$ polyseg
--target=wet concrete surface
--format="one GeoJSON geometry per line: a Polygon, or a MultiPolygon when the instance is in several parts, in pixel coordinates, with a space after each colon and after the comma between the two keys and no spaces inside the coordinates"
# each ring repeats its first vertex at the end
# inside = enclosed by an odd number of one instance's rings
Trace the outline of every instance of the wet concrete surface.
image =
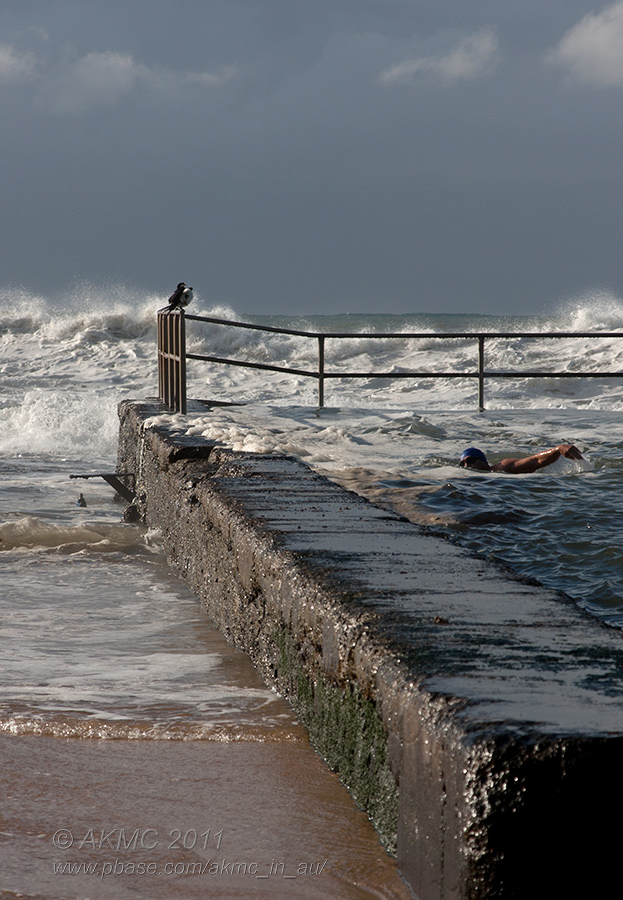
{"type": "MultiPolygon", "coordinates": [[[[345,490],[291,458],[235,453],[200,438],[191,438],[153,418],[165,412],[158,401],[125,401],[120,407],[119,470],[136,472],[138,509],[144,520],[162,529],[167,557],[188,579],[220,629],[251,656],[266,680],[291,700],[313,741],[372,819],[389,849],[397,848],[399,866],[420,900],[553,896],[565,890],[593,892],[609,876],[619,835],[594,829],[623,798],[619,761],[623,746],[623,647],[621,634],[594,620],[562,595],[519,580],[433,534],[345,490]]],[[[187,415],[205,414],[210,405],[192,401],[187,415]]]]}

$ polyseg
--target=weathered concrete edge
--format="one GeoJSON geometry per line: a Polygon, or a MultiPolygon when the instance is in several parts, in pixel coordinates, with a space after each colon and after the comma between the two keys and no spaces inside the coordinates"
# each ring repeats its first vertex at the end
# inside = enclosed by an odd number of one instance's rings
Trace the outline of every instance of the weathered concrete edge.
{"type": "MultiPolygon", "coordinates": [[[[616,765],[621,741],[545,738],[538,733],[513,735],[513,729],[472,730],[461,715],[461,700],[432,694],[379,633],[370,609],[297,556],[282,549],[277,533],[267,531],[218,485],[222,473],[235,472],[247,455],[175,440],[157,429],[147,429],[135,403],[120,404],[120,468],[134,468],[137,475],[138,503],[150,523],[160,526],[167,555],[200,597],[214,621],[230,640],[249,654],[266,679],[293,702],[316,745],[338,771],[360,805],[368,811],[389,847],[397,838],[399,867],[421,899],[524,897],[528,884],[532,889],[536,864],[526,867],[525,847],[542,848],[543,859],[572,860],[587,852],[585,835],[570,846],[571,823],[562,834],[551,828],[548,813],[557,803],[555,822],[594,819],[596,807],[586,801],[586,772],[594,772],[595,796],[606,795],[607,771],[616,765]],[[582,799],[573,800],[578,787],[582,799]]],[[[564,887],[564,873],[558,867],[529,894],[535,898],[564,887]]],[[[565,883],[578,887],[586,869],[570,873],[565,883]]]]}
{"type": "Polygon", "coordinates": [[[124,400],[120,405],[119,469],[136,471],[137,503],[142,519],[160,528],[167,560],[185,577],[215,623],[231,643],[249,654],[266,682],[290,700],[310,735],[311,742],[348,787],[358,805],[368,813],[388,850],[395,854],[398,816],[398,788],[393,770],[398,770],[402,741],[391,729],[392,709],[390,700],[396,680],[406,681],[401,667],[388,661],[384,648],[376,648],[367,631],[367,617],[359,607],[349,612],[336,599],[330,585],[321,585],[318,575],[277,545],[275,538],[209,482],[215,471],[247,455],[219,449],[207,443],[204,448],[171,442],[155,428],[146,430],[134,404],[124,400]]]}

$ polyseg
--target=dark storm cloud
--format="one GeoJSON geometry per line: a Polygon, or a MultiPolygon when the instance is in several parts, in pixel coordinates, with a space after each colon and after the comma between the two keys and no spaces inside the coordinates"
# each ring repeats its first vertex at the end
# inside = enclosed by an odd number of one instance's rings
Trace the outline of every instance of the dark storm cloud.
{"type": "Polygon", "coordinates": [[[129,283],[163,291],[181,279],[197,285],[202,296],[253,312],[362,310],[538,311],[564,297],[602,286],[623,293],[623,262],[618,245],[622,204],[620,101],[623,81],[623,2],[595,9],[589,2],[407,2],[403,0],[262,1],[135,0],[106,2],[7,2],[0,37],[0,113],[3,139],[3,281],[49,292],[82,278],[129,283]]]}

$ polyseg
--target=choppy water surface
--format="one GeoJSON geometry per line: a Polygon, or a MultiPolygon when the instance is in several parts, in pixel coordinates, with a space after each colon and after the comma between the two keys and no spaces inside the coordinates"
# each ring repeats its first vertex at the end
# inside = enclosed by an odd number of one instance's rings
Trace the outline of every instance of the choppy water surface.
{"type": "Polygon", "coordinates": [[[620,498],[621,470],[620,466],[564,475],[549,474],[533,484],[516,483],[515,479],[486,478],[479,480],[448,483],[420,497],[419,504],[446,524],[446,529],[464,546],[509,566],[514,571],[536,579],[571,596],[596,616],[614,625],[623,626],[623,605],[622,555],[619,539],[621,520],[620,498]]]}

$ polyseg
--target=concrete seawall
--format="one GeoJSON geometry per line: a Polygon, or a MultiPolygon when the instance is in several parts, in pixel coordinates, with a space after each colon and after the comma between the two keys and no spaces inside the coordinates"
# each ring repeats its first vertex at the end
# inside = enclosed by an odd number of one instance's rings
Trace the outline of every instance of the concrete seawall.
{"type": "MultiPolygon", "coordinates": [[[[164,411],[158,401],[121,402],[118,470],[136,474],[136,506],[145,521],[160,528],[168,558],[195,590],[214,622],[234,644],[249,653],[265,679],[293,703],[315,746],[348,786],[356,802],[368,812],[388,849],[396,850],[400,869],[420,900],[444,900],[599,896],[617,882],[620,827],[610,824],[623,802],[623,635],[596,622],[560,595],[521,581],[321,477],[292,458],[236,453],[150,420],[164,411]]],[[[189,412],[205,414],[209,405],[189,400],[189,412]]]]}

